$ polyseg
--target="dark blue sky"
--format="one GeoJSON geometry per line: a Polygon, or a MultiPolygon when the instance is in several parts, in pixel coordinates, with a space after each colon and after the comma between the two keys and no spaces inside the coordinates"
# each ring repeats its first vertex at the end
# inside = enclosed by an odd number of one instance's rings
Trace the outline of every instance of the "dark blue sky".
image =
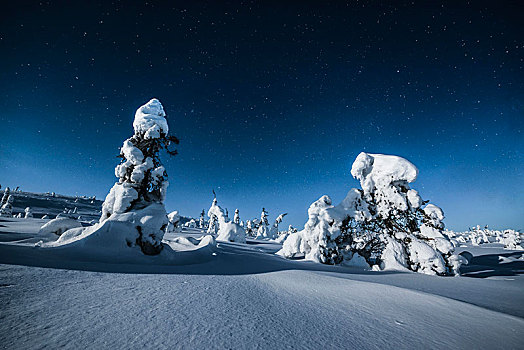
{"type": "Polygon", "coordinates": [[[452,1],[439,4],[420,1],[384,5],[378,2],[204,2],[200,1],[139,4],[124,2],[16,2],[4,5],[0,20],[0,184],[34,191],[105,196],[116,179],[113,174],[119,147],[131,133],[135,109],[155,96],[163,103],[172,133],[181,139],[178,157],[163,159],[171,180],[165,207],[193,217],[209,207],[214,187],[220,203],[232,212],[238,206],[242,219],[256,217],[265,206],[273,220],[280,212],[290,212],[284,223],[303,227],[310,203],[327,193],[338,203],[357,182],[349,175],[352,162],[360,151],[401,155],[416,164],[421,174],[412,187],[445,210],[447,226],[459,230],[478,223],[500,228],[524,228],[524,26],[520,18],[524,9],[519,1],[452,1]]]}

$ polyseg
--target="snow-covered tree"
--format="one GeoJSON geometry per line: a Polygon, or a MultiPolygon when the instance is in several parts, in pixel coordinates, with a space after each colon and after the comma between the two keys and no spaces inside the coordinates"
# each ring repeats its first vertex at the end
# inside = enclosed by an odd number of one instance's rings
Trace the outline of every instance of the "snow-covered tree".
{"type": "Polygon", "coordinates": [[[504,246],[505,249],[518,250],[524,250],[524,248],[522,245],[522,241],[520,232],[513,230],[509,229],[511,230],[506,230],[502,233],[500,241],[504,246]]]}
{"type": "Polygon", "coordinates": [[[213,234],[217,234],[220,228],[220,226],[226,222],[224,210],[218,205],[216,195],[213,200],[212,204],[207,214],[210,219],[207,233],[213,234]]]}
{"type": "Polygon", "coordinates": [[[256,239],[270,238],[270,231],[268,219],[268,212],[264,209],[266,208],[262,208],[261,216],[260,219],[260,223],[257,230],[257,234],[256,239]]]}
{"type": "Polygon", "coordinates": [[[218,222],[218,219],[213,213],[209,220],[207,231],[208,234],[216,235],[218,232],[219,226],[218,222]]]}
{"type": "Polygon", "coordinates": [[[25,212],[25,216],[23,217],[27,218],[31,218],[33,217],[33,213],[31,208],[30,207],[26,207],[24,211],[25,212]]]}
{"type": "Polygon", "coordinates": [[[7,203],[8,198],[10,195],[10,188],[8,187],[7,186],[4,190],[4,191],[0,204],[0,208],[4,206],[3,205],[7,203]]]}
{"type": "Polygon", "coordinates": [[[171,155],[175,155],[177,151],[171,151],[168,147],[172,144],[178,144],[178,139],[168,134],[169,129],[162,104],[156,99],[152,99],[136,111],[135,118],[133,123],[134,135],[128,139],[124,141],[120,154],[122,161],[115,169],[115,174],[119,181],[111,189],[102,206],[101,224],[108,220],[126,221],[131,220],[136,223],[137,236],[136,241],[131,243],[139,246],[144,254],[153,255],[160,253],[163,247],[161,243],[168,220],[163,202],[165,197],[168,185],[167,174],[160,160],[159,151],[165,150],[171,155]],[[125,215],[132,212],[134,215],[125,215]]]}
{"type": "Polygon", "coordinates": [[[238,207],[235,211],[234,216],[233,222],[237,224],[240,224],[239,211],[238,207]]]}
{"type": "Polygon", "coordinates": [[[270,230],[270,238],[272,239],[276,239],[279,235],[279,225],[287,214],[288,213],[282,213],[276,218],[270,230]]]}
{"type": "MultiPolygon", "coordinates": [[[[8,194],[6,199],[4,203],[1,207],[0,210],[0,216],[7,217],[12,217],[12,213],[13,209],[12,202],[13,204],[14,199],[12,195],[8,194]]],[[[5,189],[8,190],[8,188],[5,189]]]]}
{"type": "Polygon", "coordinates": [[[188,228],[196,228],[197,226],[196,220],[195,219],[191,219],[190,221],[185,223],[184,226],[188,228]]]}
{"type": "Polygon", "coordinates": [[[251,236],[253,236],[253,225],[251,220],[246,220],[246,223],[244,227],[246,232],[246,235],[251,236]]]}
{"type": "Polygon", "coordinates": [[[200,216],[199,223],[199,228],[204,228],[205,224],[205,213],[204,209],[203,209],[200,216]]]}
{"type": "Polygon", "coordinates": [[[351,170],[352,175],[360,181],[362,189],[351,189],[344,200],[336,206],[332,205],[331,199],[327,196],[323,196],[311,205],[308,211],[309,218],[303,230],[292,234],[285,241],[282,249],[279,253],[287,257],[302,255],[309,259],[328,264],[335,264],[354,259],[363,260],[370,266],[381,269],[407,269],[428,274],[451,275],[457,273],[459,263],[450,240],[442,233],[444,216],[441,209],[422,200],[417,191],[410,189],[409,184],[415,180],[418,174],[417,168],[407,160],[396,156],[362,153],[356,158],[351,170]]]}
{"type": "Polygon", "coordinates": [[[166,232],[175,232],[178,230],[180,221],[180,216],[178,212],[179,211],[173,211],[167,215],[169,223],[166,229],[166,232]]]}

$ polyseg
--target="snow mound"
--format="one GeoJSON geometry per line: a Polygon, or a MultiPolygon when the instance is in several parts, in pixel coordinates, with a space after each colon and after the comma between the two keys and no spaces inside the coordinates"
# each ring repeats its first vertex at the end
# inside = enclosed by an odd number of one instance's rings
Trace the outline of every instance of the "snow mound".
{"type": "Polygon", "coordinates": [[[142,106],[136,111],[133,125],[135,134],[144,134],[145,139],[159,138],[161,133],[166,134],[169,132],[167,121],[165,118],[165,113],[162,105],[158,99],[153,98],[147,103],[142,106]]]}
{"type": "Polygon", "coordinates": [[[40,228],[39,233],[41,235],[46,235],[50,233],[60,236],[61,235],[68,230],[75,228],[79,228],[83,226],[77,221],[66,217],[61,217],[49,221],[40,228]]]}
{"type": "Polygon", "coordinates": [[[229,222],[225,223],[221,223],[218,233],[217,241],[225,241],[242,243],[246,243],[246,234],[244,229],[238,224],[234,222],[229,222]]]}

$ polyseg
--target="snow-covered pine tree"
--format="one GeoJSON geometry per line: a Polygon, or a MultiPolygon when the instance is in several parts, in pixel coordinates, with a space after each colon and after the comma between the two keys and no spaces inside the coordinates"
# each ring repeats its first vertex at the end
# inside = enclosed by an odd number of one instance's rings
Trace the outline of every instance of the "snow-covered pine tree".
{"type": "Polygon", "coordinates": [[[260,223],[257,230],[257,234],[256,239],[270,238],[270,232],[268,218],[268,212],[264,209],[266,208],[262,208],[261,216],[260,219],[260,223]]]}
{"type": "Polygon", "coordinates": [[[288,214],[286,213],[282,213],[276,218],[270,230],[270,238],[272,239],[276,239],[279,235],[279,225],[283,220],[283,218],[288,214]]]}
{"type": "Polygon", "coordinates": [[[207,232],[209,234],[216,235],[218,232],[219,227],[218,222],[218,217],[217,219],[216,215],[212,214],[210,217],[208,225],[207,232]]]}
{"type": "Polygon", "coordinates": [[[253,230],[252,221],[250,220],[246,220],[245,228],[244,226],[246,233],[246,235],[251,236],[253,236],[253,230]]]}
{"type": "Polygon", "coordinates": [[[288,236],[279,254],[289,257],[302,253],[306,258],[328,264],[336,264],[346,260],[365,260],[368,265],[382,269],[406,269],[427,274],[452,275],[457,273],[459,263],[452,244],[442,231],[444,227],[442,221],[444,217],[442,210],[436,206],[423,201],[415,190],[410,189],[409,184],[415,180],[418,174],[417,168],[407,160],[396,156],[362,153],[356,158],[351,171],[352,175],[360,181],[362,190],[351,189],[344,200],[337,206],[333,206],[328,196],[323,196],[311,205],[308,211],[309,218],[303,230],[288,236]]]}
{"type": "Polygon", "coordinates": [[[199,223],[199,228],[204,228],[205,224],[205,210],[203,209],[200,216],[199,223]]]}
{"type": "Polygon", "coordinates": [[[238,207],[237,209],[235,209],[234,217],[233,222],[237,224],[240,224],[239,211],[238,207]]]}
{"type": "Polygon", "coordinates": [[[103,204],[100,224],[113,217],[132,212],[135,216],[137,234],[136,243],[145,255],[154,255],[159,254],[163,247],[161,242],[168,222],[164,205],[163,203],[168,185],[167,174],[160,160],[159,154],[160,150],[166,150],[168,154],[175,155],[177,150],[170,150],[168,146],[179,143],[177,138],[168,134],[169,130],[163,107],[159,100],[152,99],[136,111],[135,118],[133,123],[134,135],[128,139],[124,141],[120,154],[121,162],[115,169],[115,175],[120,180],[112,187],[103,204]]]}
{"type": "Polygon", "coordinates": [[[217,234],[219,230],[221,225],[227,222],[225,216],[224,210],[218,205],[217,199],[215,195],[211,206],[207,214],[210,219],[208,228],[207,233],[212,234],[217,234]]]}

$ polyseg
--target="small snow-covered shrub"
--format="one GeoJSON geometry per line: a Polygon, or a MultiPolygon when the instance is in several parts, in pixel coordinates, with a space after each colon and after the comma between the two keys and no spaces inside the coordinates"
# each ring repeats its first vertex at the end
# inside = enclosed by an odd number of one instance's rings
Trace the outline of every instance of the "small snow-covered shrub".
{"type": "Polygon", "coordinates": [[[518,231],[512,230],[505,230],[502,236],[501,243],[505,245],[504,246],[505,249],[517,250],[524,250],[524,247],[522,247],[522,242],[521,235],[518,231]]]}
{"type": "Polygon", "coordinates": [[[191,220],[185,223],[184,226],[184,227],[191,228],[196,228],[197,226],[196,220],[195,219],[191,219],[191,220]]]}
{"type": "Polygon", "coordinates": [[[242,243],[246,243],[246,235],[245,231],[238,223],[232,222],[228,222],[221,224],[218,232],[217,241],[226,241],[242,243]]]}
{"type": "Polygon", "coordinates": [[[338,264],[349,260],[358,255],[358,259],[364,259],[368,265],[374,268],[408,270],[429,274],[446,275],[453,275],[457,273],[459,262],[454,254],[454,248],[449,239],[442,232],[444,215],[441,209],[422,200],[417,191],[410,189],[409,184],[415,180],[418,174],[417,168],[408,161],[400,157],[380,154],[368,154],[363,152],[356,158],[351,170],[352,175],[360,181],[362,189],[351,189],[344,200],[335,207],[328,196],[323,196],[311,205],[308,211],[308,220],[303,230],[289,235],[278,254],[288,257],[303,255],[307,259],[329,264],[338,264]]]}
{"type": "Polygon", "coordinates": [[[166,229],[166,232],[177,232],[179,228],[180,220],[180,216],[178,212],[179,211],[173,211],[167,215],[169,223],[166,229]]]}
{"type": "Polygon", "coordinates": [[[27,218],[31,218],[33,217],[33,213],[31,208],[30,207],[26,207],[24,211],[25,212],[25,216],[23,217],[27,218]]]}
{"type": "Polygon", "coordinates": [[[47,234],[51,233],[59,236],[68,230],[75,228],[81,228],[82,226],[78,221],[68,218],[63,217],[59,218],[53,219],[40,227],[39,234],[47,234]]]}

